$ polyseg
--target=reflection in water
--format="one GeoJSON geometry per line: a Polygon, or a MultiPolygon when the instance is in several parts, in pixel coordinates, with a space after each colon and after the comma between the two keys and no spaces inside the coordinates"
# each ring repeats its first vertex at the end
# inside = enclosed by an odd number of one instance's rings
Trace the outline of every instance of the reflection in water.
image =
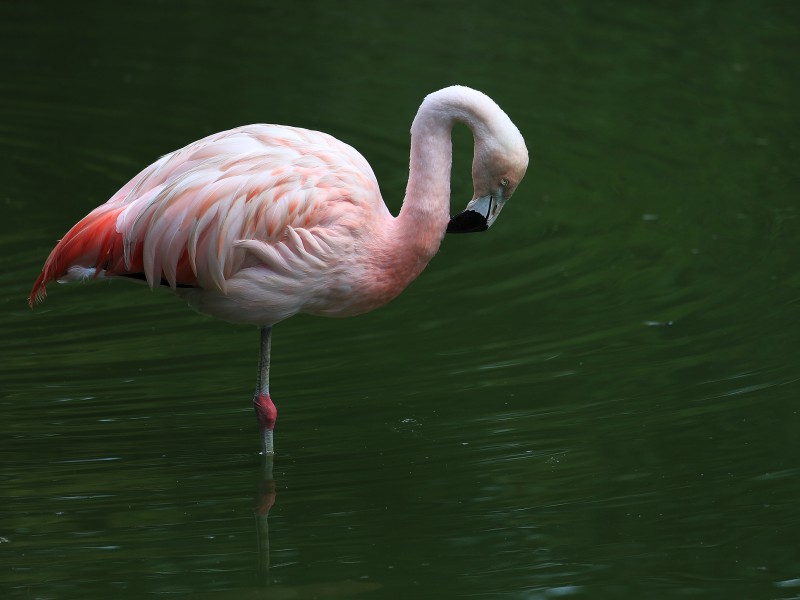
{"type": "Polygon", "coordinates": [[[232,587],[215,591],[194,591],[189,594],[182,594],[178,597],[214,600],[233,598],[240,600],[258,599],[263,600],[286,600],[304,598],[332,599],[339,598],[347,598],[380,589],[381,585],[375,582],[344,580],[309,584],[289,585],[274,582],[270,575],[271,564],[269,530],[269,513],[275,503],[276,495],[273,474],[274,455],[264,455],[256,494],[254,511],[258,550],[257,579],[259,585],[250,587],[232,587]]]}
{"type": "Polygon", "coordinates": [[[273,473],[274,454],[263,454],[262,476],[259,482],[256,498],[255,514],[258,545],[258,561],[259,579],[265,584],[269,584],[270,556],[269,523],[268,523],[269,513],[276,499],[276,488],[273,473]]]}
{"type": "Polygon", "coordinates": [[[191,593],[190,598],[207,599],[235,598],[239,600],[259,599],[266,600],[287,600],[301,598],[315,598],[323,600],[329,598],[346,598],[382,588],[379,583],[347,580],[301,585],[289,585],[273,584],[270,577],[270,545],[268,517],[276,498],[275,483],[273,476],[274,454],[263,455],[261,474],[256,494],[255,513],[258,548],[258,574],[259,586],[251,588],[237,588],[212,592],[191,593]]]}

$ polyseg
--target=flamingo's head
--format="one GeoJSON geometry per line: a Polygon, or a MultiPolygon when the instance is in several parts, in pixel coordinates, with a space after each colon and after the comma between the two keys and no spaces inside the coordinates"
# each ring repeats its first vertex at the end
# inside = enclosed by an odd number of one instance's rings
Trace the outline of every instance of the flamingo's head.
{"type": "Polygon", "coordinates": [[[511,196],[524,176],[529,162],[528,152],[523,138],[518,129],[500,109],[494,105],[497,110],[492,119],[487,119],[473,128],[475,143],[472,171],[474,191],[473,198],[462,212],[452,217],[446,231],[450,233],[467,233],[487,230],[494,222],[505,204],[511,196]]]}

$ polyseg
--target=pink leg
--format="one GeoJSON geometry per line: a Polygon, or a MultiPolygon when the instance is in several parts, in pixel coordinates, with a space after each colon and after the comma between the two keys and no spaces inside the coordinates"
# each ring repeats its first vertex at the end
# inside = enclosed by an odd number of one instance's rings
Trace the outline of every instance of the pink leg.
{"type": "Polygon", "coordinates": [[[262,444],[262,452],[266,455],[274,455],[273,431],[277,416],[277,410],[270,397],[269,390],[269,368],[271,344],[271,327],[262,327],[261,332],[261,342],[259,370],[256,393],[254,399],[254,406],[259,426],[262,444]]]}

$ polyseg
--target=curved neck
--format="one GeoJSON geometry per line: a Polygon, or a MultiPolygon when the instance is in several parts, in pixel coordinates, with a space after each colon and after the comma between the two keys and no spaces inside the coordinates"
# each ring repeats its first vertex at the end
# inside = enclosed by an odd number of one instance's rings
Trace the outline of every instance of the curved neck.
{"type": "Polygon", "coordinates": [[[369,299],[363,306],[374,308],[392,299],[421,272],[438,250],[450,219],[450,177],[452,165],[452,127],[457,121],[466,125],[472,130],[474,145],[472,176],[475,198],[490,192],[507,170],[517,175],[516,182],[521,178],[527,165],[527,153],[520,133],[507,116],[490,98],[475,90],[460,86],[453,86],[428,95],[420,106],[411,128],[410,172],[404,202],[397,218],[392,218],[386,210],[380,213],[373,236],[367,236],[366,251],[362,254],[363,276],[361,281],[369,299]]]}
{"type": "Polygon", "coordinates": [[[438,250],[450,217],[450,178],[452,158],[451,131],[455,119],[444,110],[432,110],[423,103],[412,126],[411,137],[410,170],[405,196],[399,215],[384,221],[379,234],[369,242],[370,248],[365,284],[371,288],[375,306],[381,305],[397,295],[414,279],[418,276],[438,250]]]}
{"type": "Polygon", "coordinates": [[[409,177],[404,200],[396,222],[395,235],[418,251],[428,255],[428,260],[436,253],[443,237],[450,217],[450,182],[452,162],[452,145],[451,136],[454,120],[453,115],[441,110],[430,110],[423,104],[412,125],[409,177]]]}
{"type": "Polygon", "coordinates": [[[498,114],[508,120],[504,113],[482,93],[460,86],[453,86],[428,95],[421,105],[412,124],[411,133],[410,171],[403,205],[393,227],[396,254],[413,253],[417,260],[429,261],[437,251],[445,233],[450,216],[450,181],[452,162],[452,129],[456,121],[467,125],[473,133],[476,156],[483,141],[491,137],[486,124],[493,118],[498,121],[498,114]]]}
{"type": "Polygon", "coordinates": [[[438,250],[450,219],[450,179],[452,163],[452,128],[456,122],[464,123],[472,130],[476,154],[487,135],[487,122],[498,112],[504,116],[492,101],[479,92],[458,86],[454,86],[428,95],[420,106],[411,128],[410,170],[404,201],[398,217],[385,222],[385,226],[373,245],[370,273],[385,302],[397,294],[421,272],[438,250]]]}

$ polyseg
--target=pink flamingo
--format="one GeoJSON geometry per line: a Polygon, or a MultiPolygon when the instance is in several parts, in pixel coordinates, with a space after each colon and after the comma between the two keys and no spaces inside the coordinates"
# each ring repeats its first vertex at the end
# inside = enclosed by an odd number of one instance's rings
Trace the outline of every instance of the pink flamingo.
{"type": "Polygon", "coordinates": [[[426,96],[411,127],[410,172],[404,201],[398,217],[394,218],[383,203],[376,178],[367,161],[352,147],[324,133],[279,125],[249,125],[208,136],[157,160],[69,230],[50,254],[30,293],[30,306],[44,298],[47,282],[119,277],[143,280],[151,287],[166,285],[200,312],[232,322],[254,324],[261,328],[260,365],[254,402],[264,455],[273,454],[273,432],[277,411],[268,391],[271,326],[297,313],[341,317],[367,312],[389,302],[417,277],[437,251],[445,232],[486,231],[525,175],[529,157],[521,133],[504,112],[488,96],[466,87],[452,86],[426,96]],[[473,181],[475,194],[464,211],[450,219],[451,128],[458,122],[468,125],[474,136],[473,181]]]}

